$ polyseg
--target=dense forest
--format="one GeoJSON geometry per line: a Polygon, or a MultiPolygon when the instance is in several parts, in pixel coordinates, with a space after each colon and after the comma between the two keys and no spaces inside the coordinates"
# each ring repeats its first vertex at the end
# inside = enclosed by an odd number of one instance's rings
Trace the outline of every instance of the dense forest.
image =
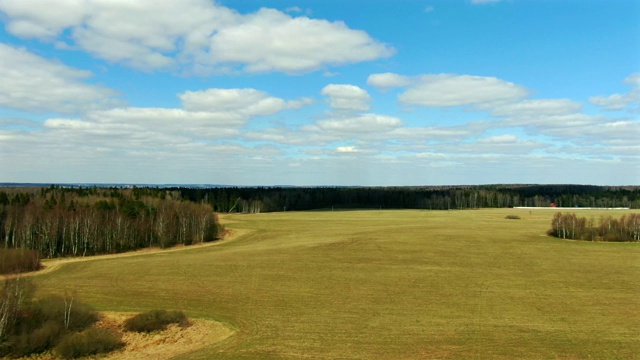
{"type": "Polygon", "coordinates": [[[183,198],[196,202],[205,202],[211,204],[217,212],[268,212],[293,210],[366,208],[383,209],[424,209],[445,210],[482,208],[535,207],[547,207],[553,204],[558,207],[593,207],[610,208],[619,207],[640,208],[640,186],[612,187],[577,185],[484,185],[480,186],[415,187],[241,187],[193,188],[169,188],[180,193],[183,198]]]}
{"type": "Polygon", "coordinates": [[[3,248],[36,249],[42,257],[81,256],[124,252],[146,247],[157,247],[164,248],[180,244],[187,245],[215,240],[222,235],[222,230],[210,204],[180,200],[180,192],[157,189],[79,188],[64,188],[53,185],[47,188],[5,188],[0,191],[0,239],[3,248]]]}

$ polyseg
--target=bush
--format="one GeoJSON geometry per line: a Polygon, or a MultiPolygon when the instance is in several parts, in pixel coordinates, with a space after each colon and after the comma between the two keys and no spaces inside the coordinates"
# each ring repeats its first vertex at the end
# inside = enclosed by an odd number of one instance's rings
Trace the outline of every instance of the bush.
{"type": "MultiPolygon", "coordinates": [[[[0,346],[0,356],[21,357],[44,352],[53,348],[66,336],[71,332],[85,329],[98,320],[98,315],[91,307],[71,298],[66,299],[58,296],[50,296],[32,302],[30,292],[27,287],[28,284],[23,284],[25,294],[19,302],[15,299],[13,312],[6,312],[4,316],[9,320],[3,330],[2,344],[0,346]]],[[[13,294],[20,289],[12,284],[17,280],[13,279],[5,283],[5,294],[9,288],[13,294]]],[[[1,299],[10,299],[5,296],[1,299]]]]}
{"type": "Polygon", "coordinates": [[[126,331],[145,332],[151,332],[159,330],[165,330],[168,325],[174,323],[183,326],[188,325],[188,319],[184,313],[180,311],[152,310],[147,312],[136,315],[126,320],[124,324],[124,328],[126,331]]]}
{"type": "Polygon", "coordinates": [[[39,300],[36,304],[41,312],[43,317],[65,323],[65,310],[67,311],[68,321],[65,325],[68,330],[75,331],[80,331],[92,325],[99,320],[99,314],[90,306],[81,302],[76,299],[75,301],[71,298],[66,299],[59,296],[50,296],[39,300]]]}
{"type": "Polygon", "coordinates": [[[124,344],[119,336],[105,329],[99,328],[91,328],[82,332],[72,333],[61,340],[58,345],[54,348],[54,352],[66,359],[71,359],[89,355],[111,352],[124,346],[124,344]]]}
{"type": "Polygon", "coordinates": [[[55,321],[49,320],[40,327],[34,330],[20,334],[11,338],[9,349],[11,355],[18,357],[27,356],[31,354],[41,353],[55,346],[65,333],[64,327],[55,321]]]}
{"type": "Polygon", "coordinates": [[[0,274],[8,274],[25,272],[39,270],[42,266],[40,262],[40,256],[39,251],[19,248],[18,249],[12,248],[0,248],[0,274]]]}
{"type": "Polygon", "coordinates": [[[521,217],[517,215],[508,215],[504,218],[507,219],[514,219],[518,220],[522,218],[521,217]]]}

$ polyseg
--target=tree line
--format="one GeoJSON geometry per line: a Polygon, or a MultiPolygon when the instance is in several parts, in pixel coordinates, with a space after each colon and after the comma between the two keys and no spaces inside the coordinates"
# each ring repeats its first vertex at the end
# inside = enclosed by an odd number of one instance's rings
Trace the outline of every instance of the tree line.
{"type": "Polygon", "coordinates": [[[618,242],[627,241],[640,241],[640,214],[635,213],[623,215],[621,218],[617,219],[607,216],[601,216],[597,221],[592,218],[578,217],[572,213],[564,213],[558,212],[554,216],[551,222],[551,228],[548,232],[549,235],[564,239],[596,241],[614,241],[618,242]]]}
{"type": "Polygon", "coordinates": [[[478,186],[387,187],[228,187],[206,188],[173,187],[171,191],[179,192],[182,198],[209,203],[218,212],[249,212],[247,213],[339,208],[414,209],[452,210],[457,209],[526,207],[546,207],[554,204],[559,207],[597,207],[608,208],[621,207],[640,208],[640,187],[635,186],[623,187],[590,186],[580,185],[482,185],[478,186]]]}
{"type": "Polygon", "coordinates": [[[64,188],[52,186],[48,188],[17,189],[13,188],[0,191],[0,240],[4,248],[36,249],[43,258],[70,256],[82,256],[125,252],[146,247],[156,247],[165,248],[180,244],[185,245],[212,241],[218,239],[223,231],[210,204],[202,202],[181,201],[179,192],[155,189],[141,191],[136,189],[64,188]]]}

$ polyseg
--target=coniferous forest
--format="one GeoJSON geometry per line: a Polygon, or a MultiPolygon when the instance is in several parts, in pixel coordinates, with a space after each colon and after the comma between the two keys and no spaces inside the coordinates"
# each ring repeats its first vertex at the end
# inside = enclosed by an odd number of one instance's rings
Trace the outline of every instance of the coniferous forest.
{"type": "Polygon", "coordinates": [[[611,208],[621,207],[640,208],[640,186],[616,187],[577,185],[482,185],[478,186],[383,187],[228,187],[206,188],[170,188],[181,193],[182,198],[197,202],[203,201],[212,205],[217,212],[264,212],[323,209],[348,209],[352,208],[371,209],[420,209],[443,210],[486,208],[533,207],[547,207],[553,205],[559,207],[588,207],[611,208]]]}

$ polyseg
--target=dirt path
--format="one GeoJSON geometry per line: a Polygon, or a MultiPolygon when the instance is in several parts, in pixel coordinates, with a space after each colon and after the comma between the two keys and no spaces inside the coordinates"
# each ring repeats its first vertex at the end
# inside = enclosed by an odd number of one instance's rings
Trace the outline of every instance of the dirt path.
{"type": "MultiPolygon", "coordinates": [[[[215,321],[203,319],[190,319],[191,324],[184,328],[175,325],[169,326],[167,330],[150,334],[130,332],[123,332],[122,327],[123,322],[134,314],[115,312],[101,312],[102,318],[95,326],[107,328],[122,335],[122,339],[126,344],[124,348],[98,358],[109,360],[160,359],[167,359],[220,343],[233,336],[236,332],[223,324],[215,321]]],[[[238,230],[227,230],[224,239],[215,242],[186,246],[178,246],[170,249],[148,248],[130,252],[118,254],[43,260],[44,269],[38,271],[24,274],[20,276],[35,276],[52,272],[68,263],[156,254],[170,252],[214,246],[233,241],[251,231],[240,229],[238,230]]],[[[25,359],[54,360],[60,359],[50,353],[25,359]]],[[[225,224],[235,222],[221,219],[221,223],[225,224]]],[[[7,277],[0,275],[0,280],[7,277]]]]}
{"type": "MultiPolygon", "coordinates": [[[[19,274],[22,277],[28,277],[40,275],[52,272],[61,266],[68,263],[81,262],[108,259],[120,258],[163,253],[179,251],[215,246],[232,241],[249,232],[249,230],[239,229],[235,230],[226,230],[225,239],[216,241],[186,246],[182,245],[166,249],[154,248],[148,248],[122,253],[114,254],[64,258],[46,259],[42,260],[43,269],[37,271],[19,274]]],[[[15,275],[0,275],[0,280],[17,276],[15,275]]]]}

